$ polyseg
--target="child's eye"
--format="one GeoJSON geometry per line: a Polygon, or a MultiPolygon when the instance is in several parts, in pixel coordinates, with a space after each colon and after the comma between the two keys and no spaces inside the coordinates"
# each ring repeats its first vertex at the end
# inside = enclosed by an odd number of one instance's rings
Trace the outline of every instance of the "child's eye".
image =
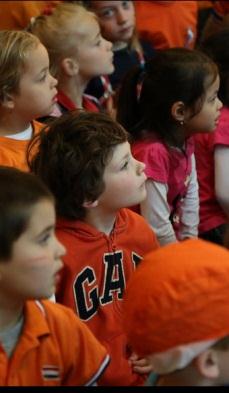
{"type": "Polygon", "coordinates": [[[216,100],[217,96],[215,96],[211,98],[210,101],[210,102],[214,102],[216,100]]]}
{"type": "Polygon", "coordinates": [[[114,10],[112,9],[106,9],[101,12],[101,17],[103,17],[108,18],[113,16],[114,14],[114,10]]]}
{"type": "Polygon", "coordinates": [[[45,81],[47,74],[45,73],[39,80],[39,82],[41,82],[45,81]]]}
{"type": "Polygon", "coordinates": [[[96,43],[96,46],[100,46],[102,41],[100,38],[96,43]]]}
{"type": "Polygon", "coordinates": [[[124,1],[122,2],[122,6],[124,9],[128,9],[130,5],[130,1],[124,1]]]}
{"type": "Polygon", "coordinates": [[[130,161],[126,161],[122,167],[121,166],[121,170],[124,170],[128,168],[129,162],[130,161]]]}
{"type": "Polygon", "coordinates": [[[41,245],[46,245],[51,236],[51,234],[49,233],[47,233],[38,239],[38,243],[41,245]]]}

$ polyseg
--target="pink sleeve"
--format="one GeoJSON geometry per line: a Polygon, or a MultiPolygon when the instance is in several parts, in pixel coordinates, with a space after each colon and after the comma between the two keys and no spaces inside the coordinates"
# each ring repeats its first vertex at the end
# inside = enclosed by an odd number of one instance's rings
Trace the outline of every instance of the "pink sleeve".
{"type": "Polygon", "coordinates": [[[218,145],[222,145],[229,146],[229,108],[228,110],[225,106],[222,110],[219,123],[214,135],[214,146],[218,145]]]}
{"type": "Polygon", "coordinates": [[[144,162],[146,166],[145,171],[147,178],[157,182],[166,183],[168,182],[169,168],[169,157],[167,149],[162,143],[156,142],[146,143],[148,142],[138,142],[132,146],[132,150],[133,156],[138,160],[144,162]]]}

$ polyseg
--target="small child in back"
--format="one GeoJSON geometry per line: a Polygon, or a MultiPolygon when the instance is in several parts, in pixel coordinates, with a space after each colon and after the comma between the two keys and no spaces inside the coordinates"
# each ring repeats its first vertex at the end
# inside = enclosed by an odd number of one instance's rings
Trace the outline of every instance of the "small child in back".
{"type": "Polygon", "coordinates": [[[228,368],[229,350],[229,252],[222,247],[199,239],[190,239],[183,242],[168,245],[147,255],[131,278],[127,287],[124,303],[124,327],[131,345],[139,355],[148,358],[152,365],[155,374],[151,375],[149,384],[156,386],[221,386],[229,384],[229,372],[228,368]]]}
{"type": "Polygon", "coordinates": [[[212,241],[218,244],[223,244],[223,240],[229,218],[229,180],[228,176],[229,160],[229,28],[210,36],[202,45],[202,50],[210,56],[217,64],[219,68],[221,82],[219,90],[219,97],[223,104],[217,126],[213,133],[196,134],[194,137],[197,173],[199,184],[200,213],[199,236],[205,240],[212,241]]]}
{"type": "Polygon", "coordinates": [[[197,133],[205,133],[213,131],[216,127],[222,105],[217,96],[220,82],[217,65],[209,58],[200,52],[183,48],[173,48],[166,50],[158,51],[153,60],[148,62],[144,70],[137,67],[128,75],[122,85],[120,92],[117,117],[121,124],[130,132],[133,137],[132,151],[135,158],[146,163],[147,187],[147,198],[140,204],[140,212],[147,220],[155,231],[161,245],[198,236],[199,208],[198,187],[195,164],[193,135],[197,133]]]}
{"type": "Polygon", "coordinates": [[[155,52],[152,46],[145,40],[139,39],[136,30],[135,9],[133,1],[93,1],[83,1],[91,10],[95,12],[98,18],[103,36],[105,38],[113,43],[114,63],[114,72],[105,79],[97,78],[93,79],[89,84],[87,90],[88,93],[96,96],[103,104],[106,103],[106,97],[109,96],[109,86],[111,86],[114,92],[117,91],[122,82],[124,76],[129,69],[138,64],[144,65],[145,61],[153,56],[155,52]]]}
{"type": "Polygon", "coordinates": [[[54,198],[46,187],[34,175],[22,172],[14,168],[0,167],[0,315],[0,355],[1,359],[0,386],[68,386],[93,385],[100,376],[109,362],[109,358],[104,347],[97,341],[90,331],[74,314],[70,309],[43,299],[50,297],[53,293],[59,280],[59,273],[63,265],[61,259],[65,252],[64,246],[55,237],[55,217],[54,198]]]}
{"type": "Polygon", "coordinates": [[[33,147],[38,152],[30,164],[32,170],[44,180],[56,197],[58,219],[57,228],[57,236],[67,248],[67,254],[64,260],[64,267],[56,296],[58,301],[72,308],[77,314],[91,329],[97,338],[106,346],[111,357],[111,362],[101,380],[101,385],[141,385],[145,378],[134,371],[146,373],[148,369],[144,359],[137,359],[126,344],[126,339],[121,326],[122,300],[126,285],[136,266],[147,252],[158,247],[155,235],[143,218],[126,208],[142,201],[146,197],[144,164],[134,159],[131,155],[127,132],[107,115],[101,113],[83,112],[71,112],[54,121],[46,132],[45,131],[32,142],[29,153],[33,155],[33,147]]]}
{"type": "Polygon", "coordinates": [[[27,170],[26,155],[26,150],[28,143],[32,136],[40,131],[42,125],[34,120],[38,117],[48,115],[52,110],[54,106],[57,92],[56,88],[57,82],[49,73],[49,60],[47,51],[38,38],[27,32],[23,31],[0,31],[0,165],[12,166],[23,170],[27,170]]]}
{"type": "Polygon", "coordinates": [[[84,94],[86,88],[89,82],[93,77],[112,73],[114,69],[113,60],[112,44],[101,36],[100,29],[97,19],[94,13],[87,11],[82,5],[62,2],[53,11],[50,15],[43,15],[35,18],[28,28],[34,34],[38,37],[47,49],[50,57],[50,67],[51,73],[58,79],[58,88],[57,105],[52,115],[57,117],[69,110],[84,108],[86,110],[98,112],[101,108],[98,102],[95,98],[84,94]]]}

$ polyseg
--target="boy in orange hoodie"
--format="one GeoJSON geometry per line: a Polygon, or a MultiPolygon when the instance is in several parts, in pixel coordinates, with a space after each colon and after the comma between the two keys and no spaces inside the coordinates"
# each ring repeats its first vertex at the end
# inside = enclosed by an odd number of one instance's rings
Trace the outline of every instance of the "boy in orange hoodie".
{"type": "MultiPolygon", "coordinates": [[[[39,150],[31,165],[32,170],[43,179],[55,195],[57,202],[57,213],[59,217],[57,225],[57,236],[67,248],[67,254],[64,260],[64,267],[56,300],[72,308],[107,348],[111,356],[111,362],[100,381],[104,385],[141,385],[144,381],[144,377],[138,374],[150,371],[144,359],[137,359],[127,345],[121,324],[122,308],[122,300],[126,285],[136,266],[147,252],[159,247],[154,233],[143,218],[126,208],[140,202],[146,197],[144,164],[134,159],[131,153],[127,133],[121,126],[106,115],[101,113],[72,112],[63,116],[51,124],[49,130],[43,133],[34,142],[34,147],[39,150]]],[[[33,153],[33,147],[29,152],[33,153]]]]}

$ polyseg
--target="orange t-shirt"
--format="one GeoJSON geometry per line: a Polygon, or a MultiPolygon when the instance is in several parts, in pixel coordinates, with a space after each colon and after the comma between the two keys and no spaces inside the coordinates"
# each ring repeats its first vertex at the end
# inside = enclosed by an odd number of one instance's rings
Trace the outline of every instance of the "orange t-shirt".
{"type": "Polygon", "coordinates": [[[31,18],[37,16],[42,13],[45,9],[53,6],[60,1],[0,1],[0,30],[8,29],[11,30],[20,30],[25,28],[29,23],[31,18]]]}
{"type": "MultiPolygon", "coordinates": [[[[9,138],[4,136],[0,136],[0,165],[14,167],[24,171],[28,171],[28,166],[26,160],[26,154],[28,145],[31,140],[18,140],[9,138]]],[[[33,135],[38,134],[45,125],[36,121],[32,121],[33,135]]]]}
{"type": "Polygon", "coordinates": [[[70,309],[61,305],[46,300],[41,302],[35,301],[26,301],[25,306],[24,317],[25,317],[23,330],[15,349],[10,359],[9,359],[0,344],[0,386],[84,386],[92,385],[100,376],[109,362],[109,357],[105,349],[96,339],[84,323],[79,320],[70,309]]]}
{"type": "Polygon", "coordinates": [[[161,49],[172,47],[182,47],[193,48],[196,40],[197,18],[198,8],[197,1],[135,1],[136,15],[137,29],[141,37],[151,42],[152,42],[154,48],[161,49]]]}

